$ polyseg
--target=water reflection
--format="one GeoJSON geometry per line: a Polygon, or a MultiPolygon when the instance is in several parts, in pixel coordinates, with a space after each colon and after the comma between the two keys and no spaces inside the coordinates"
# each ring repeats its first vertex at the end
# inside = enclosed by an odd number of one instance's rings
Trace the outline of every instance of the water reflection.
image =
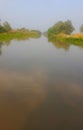
{"type": "Polygon", "coordinates": [[[83,128],[83,112],[82,114],[83,106],[83,88],[81,84],[73,82],[69,82],[65,80],[62,77],[61,79],[55,78],[51,79],[49,75],[44,71],[46,70],[39,69],[41,70],[36,70],[33,72],[24,75],[20,73],[7,71],[0,71],[0,120],[1,126],[0,124],[0,129],[7,130],[27,130],[27,129],[31,130],[35,129],[40,130],[44,129],[45,130],[55,129],[62,130],[62,129],[66,130],[67,128],[73,130],[79,129],[83,128]]]}
{"type": "Polygon", "coordinates": [[[0,42],[0,55],[2,55],[2,47],[5,46],[9,46],[10,44],[10,42],[0,42]]]}
{"type": "MultiPolygon", "coordinates": [[[[42,37],[43,38],[33,40],[21,41],[23,42],[14,41],[10,42],[8,48],[3,48],[4,56],[3,53],[0,59],[0,130],[35,130],[33,129],[40,130],[79,130],[83,129],[83,55],[83,51],[75,47],[71,47],[71,50],[68,50],[70,46],[65,47],[64,43],[56,43],[56,48],[50,43],[51,44],[48,43],[46,38],[42,37]],[[69,51],[68,52],[64,51],[60,51],[57,47],[64,48],[69,51]]],[[[1,43],[1,48],[6,44],[2,43],[1,43]]]]}
{"type": "Polygon", "coordinates": [[[64,41],[59,41],[58,39],[58,41],[54,38],[52,38],[48,37],[48,42],[51,42],[57,49],[61,49],[61,48],[65,50],[65,51],[69,51],[69,50],[72,45],[75,46],[79,47],[79,48],[83,49],[83,43],[79,43],[78,41],[78,43],[74,43],[74,41],[72,42],[67,42],[69,41],[65,42],[66,41],[62,42],[64,41]]]}
{"type": "Polygon", "coordinates": [[[36,107],[44,101],[46,95],[45,92],[45,83],[46,77],[45,77],[43,72],[40,70],[41,71],[37,71],[32,74],[24,75],[19,74],[14,72],[8,72],[0,71],[0,104],[0,123],[1,121],[0,129],[9,130],[21,130],[25,122],[27,117],[29,117],[30,113],[34,110],[36,109],[36,107]]]}
{"type": "MultiPolygon", "coordinates": [[[[67,42],[63,41],[65,42],[57,41],[55,38],[51,37],[47,37],[49,43],[50,41],[57,49],[61,49],[61,48],[65,50],[65,51],[69,51],[69,50],[72,45],[75,46],[79,47],[79,48],[83,49],[83,43],[76,43],[74,45],[74,42],[69,43],[71,42],[67,42]]],[[[19,37],[21,38],[12,39],[14,38],[6,40],[5,39],[2,41],[0,41],[0,56],[2,53],[2,46],[6,45],[5,46],[11,45],[10,44],[12,40],[20,41],[29,40],[30,38],[39,39],[40,37],[40,40],[42,35],[40,34],[41,35],[34,36],[34,35],[30,37],[26,38],[27,37],[23,38],[19,37]]]]}
{"type": "Polygon", "coordinates": [[[67,43],[56,41],[57,42],[52,42],[54,46],[58,49],[62,49],[61,48],[67,51],[69,50],[71,45],[67,43]]]}
{"type": "Polygon", "coordinates": [[[23,37],[14,37],[16,38],[12,37],[8,37],[7,39],[7,36],[5,40],[5,36],[2,40],[0,38],[0,56],[2,53],[2,47],[5,46],[9,46],[10,45],[12,41],[19,41],[17,42],[22,41],[26,41],[30,39],[37,39],[41,37],[41,33],[37,34],[39,35],[33,35],[35,34],[32,35],[27,37],[26,35],[23,37]]]}

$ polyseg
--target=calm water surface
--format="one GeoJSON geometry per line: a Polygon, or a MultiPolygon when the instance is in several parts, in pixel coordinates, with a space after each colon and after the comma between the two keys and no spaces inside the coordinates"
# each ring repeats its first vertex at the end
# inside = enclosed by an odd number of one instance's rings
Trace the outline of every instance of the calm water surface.
{"type": "Polygon", "coordinates": [[[0,42],[0,130],[83,130],[83,49],[77,46],[72,46],[72,45],[66,48],[62,44],[61,48],[58,44],[53,44],[46,39],[46,38],[42,36],[41,38],[37,39],[33,39],[22,41],[18,41],[12,40],[9,44],[5,45],[5,44],[0,42]]]}

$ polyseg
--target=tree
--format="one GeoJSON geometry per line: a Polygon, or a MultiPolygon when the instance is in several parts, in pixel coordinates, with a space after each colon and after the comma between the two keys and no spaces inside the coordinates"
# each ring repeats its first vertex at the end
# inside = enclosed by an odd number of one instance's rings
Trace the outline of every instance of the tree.
{"type": "Polygon", "coordinates": [[[12,29],[9,23],[7,21],[3,23],[3,27],[6,32],[13,30],[12,29]]]}
{"type": "Polygon", "coordinates": [[[71,21],[70,20],[66,20],[68,21],[64,22],[64,26],[65,34],[71,34],[75,29],[73,26],[71,21]]]}
{"type": "Polygon", "coordinates": [[[12,29],[9,23],[7,22],[1,23],[1,19],[0,22],[0,33],[8,32],[12,30],[12,29]]]}
{"type": "Polygon", "coordinates": [[[81,25],[80,30],[81,33],[83,33],[83,25],[81,25]]]}
{"type": "Polygon", "coordinates": [[[1,24],[0,26],[0,33],[6,32],[5,31],[5,30],[1,24]]]}
{"type": "Polygon", "coordinates": [[[62,33],[67,34],[71,34],[74,30],[74,28],[71,21],[69,20],[65,21],[66,22],[61,21],[57,22],[53,27],[49,28],[48,33],[52,33],[57,34],[62,33]]]}

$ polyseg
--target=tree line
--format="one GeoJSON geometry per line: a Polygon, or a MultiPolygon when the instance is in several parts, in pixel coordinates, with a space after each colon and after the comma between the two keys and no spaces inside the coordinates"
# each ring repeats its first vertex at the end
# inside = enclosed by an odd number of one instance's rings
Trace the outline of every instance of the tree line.
{"type": "MultiPolygon", "coordinates": [[[[48,29],[48,34],[53,33],[57,35],[58,34],[62,33],[70,35],[75,29],[71,21],[69,20],[65,21],[66,22],[61,21],[57,22],[57,23],[48,29]]],[[[83,25],[81,25],[80,29],[80,33],[83,33],[83,25]]]]}
{"type": "MultiPolygon", "coordinates": [[[[58,34],[62,33],[70,35],[75,29],[71,21],[69,20],[68,20],[64,22],[63,21],[59,21],[54,25],[48,29],[48,34],[55,33],[53,34],[58,34]]],[[[8,32],[13,30],[10,24],[6,21],[7,22],[5,22],[1,24],[1,21],[0,24],[0,33],[8,32]]],[[[20,28],[22,29],[17,29],[17,31],[29,31],[29,30],[25,28],[20,28]]],[[[80,33],[83,33],[83,25],[81,25],[80,29],[80,33]]],[[[37,31],[37,30],[36,29],[36,31],[37,31]]]]}

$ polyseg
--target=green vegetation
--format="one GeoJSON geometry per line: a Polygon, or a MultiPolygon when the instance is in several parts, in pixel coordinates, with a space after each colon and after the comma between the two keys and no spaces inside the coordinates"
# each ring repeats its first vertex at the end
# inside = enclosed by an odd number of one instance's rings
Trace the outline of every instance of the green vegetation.
{"type": "Polygon", "coordinates": [[[31,38],[39,38],[41,36],[41,32],[36,30],[31,30],[31,31],[28,29],[24,28],[16,29],[17,30],[12,29],[12,28],[8,22],[4,22],[3,24],[0,24],[0,41],[3,42],[9,42],[14,39],[17,40],[23,40],[31,38]]]}
{"type": "MultiPolygon", "coordinates": [[[[56,44],[56,47],[60,48],[64,48],[67,49],[71,46],[69,45],[75,45],[83,48],[83,34],[78,33],[80,34],[71,34],[75,29],[74,28],[71,21],[69,20],[65,21],[66,22],[60,21],[55,24],[55,25],[48,29],[47,33],[48,41],[52,42],[55,46],[56,44]]],[[[83,32],[83,24],[80,29],[80,32],[83,32]]]]}
{"type": "Polygon", "coordinates": [[[60,48],[64,48],[65,50],[69,49],[70,45],[73,45],[78,46],[82,48],[83,48],[83,34],[77,34],[67,35],[63,34],[60,34],[56,35],[50,35],[52,36],[48,37],[48,41],[53,43],[56,47],[60,48]]]}
{"type": "Polygon", "coordinates": [[[48,29],[48,35],[55,34],[57,35],[58,34],[62,33],[67,34],[71,34],[74,30],[74,28],[71,21],[69,20],[65,21],[66,22],[60,21],[55,24],[55,25],[48,29]]]}
{"type": "Polygon", "coordinates": [[[31,38],[36,38],[40,37],[40,34],[39,33],[29,32],[31,31],[27,32],[13,31],[15,32],[4,33],[0,33],[0,41],[5,42],[10,42],[12,40],[25,40],[31,38]]]}
{"type": "MultiPolygon", "coordinates": [[[[74,28],[71,21],[70,20],[64,21],[66,22],[60,21],[56,23],[56,24],[48,29],[48,31],[43,33],[45,37],[46,36],[49,39],[47,40],[57,45],[57,47],[62,47],[63,45],[66,49],[67,48],[71,45],[69,44],[76,45],[82,47],[83,47],[83,34],[70,34],[75,30],[74,28]]],[[[10,42],[12,40],[25,40],[31,38],[39,38],[41,36],[41,32],[37,30],[30,30],[25,28],[21,28],[14,30],[16,29],[12,29],[11,25],[7,22],[5,22],[1,24],[0,22],[0,43],[2,46],[2,43],[6,43],[6,44],[10,42]]],[[[83,25],[81,25],[80,30],[80,32],[83,32],[83,25]]]]}
{"type": "Polygon", "coordinates": [[[9,23],[7,21],[2,24],[0,22],[0,33],[8,32],[12,30],[12,29],[9,23]]]}

